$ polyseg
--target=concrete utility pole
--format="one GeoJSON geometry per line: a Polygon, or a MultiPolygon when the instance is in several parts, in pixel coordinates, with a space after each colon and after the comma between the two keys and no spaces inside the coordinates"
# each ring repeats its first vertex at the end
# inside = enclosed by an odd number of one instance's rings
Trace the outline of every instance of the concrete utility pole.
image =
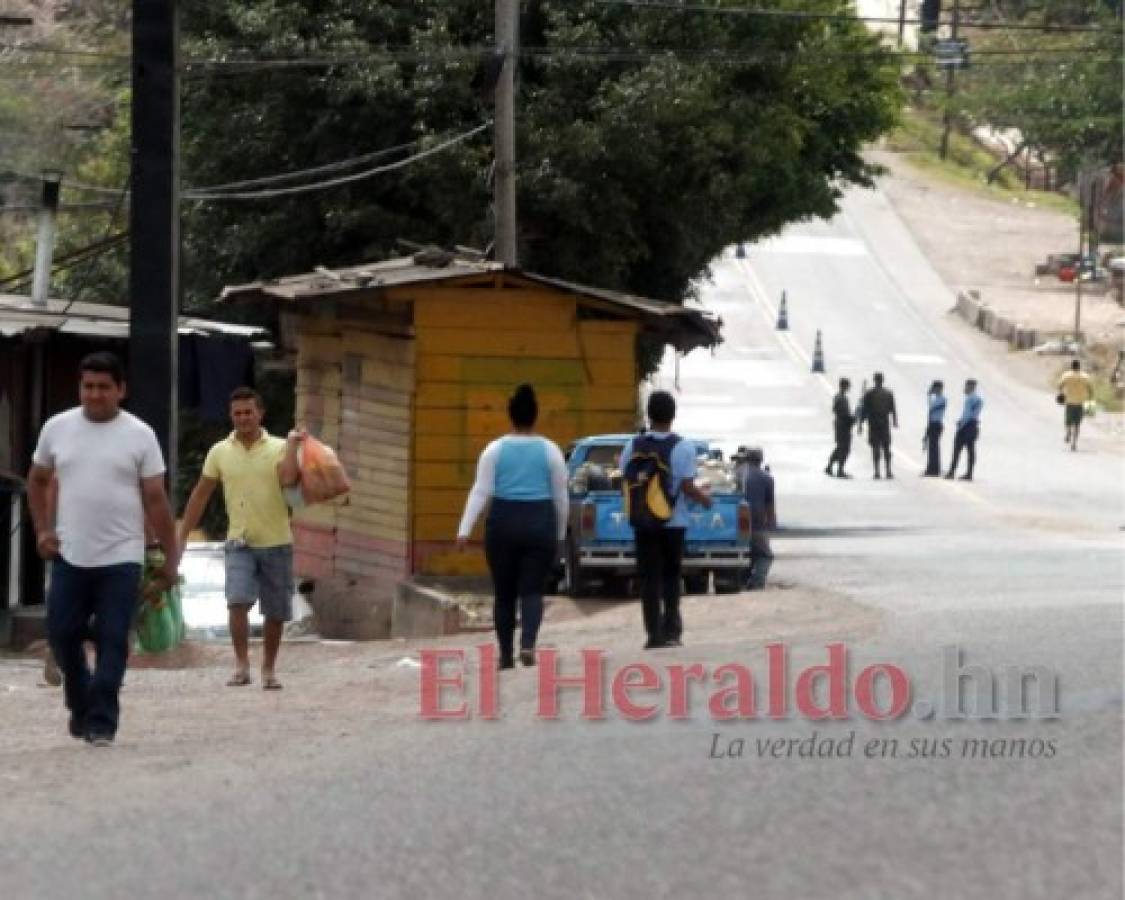
{"type": "MultiPolygon", "coordinates": [[[[947,157],[952,121],[952,117],[950,109],[955,90],[955,77],[956,65],[949,65],[946,72],[947,90],[947,102],[943,117],[943,130],[940,148],[940,158],[944,161],[947,157]]],[[[952,17],[951,40],[956,41],[958,37],[959,19],[959,0],[954,0],[952,17]]]]}
{"type": "Polygon", "coordinates": [[[495,223],[495,257],[506,266],[513,267],[518,266],[517,243],[515,165],[515,74],[518,57],[518,0],[496,0],[495,11],[496,53],[503,59],[495,90],[494,152],[495,156],[494,189],[495,223]]]}
{"type": "Polygon", "coordinates": [[[179,155],[178,22],[176,0],[133,0],[132,122],[130,230],[130,324],[128,389],[130,410],[153,428],[164,452],[170,484],[174,484],[176,468],[177,372],[177,326],[179,295],[179,155]]]}
{"type": "Polygon", "coordinates": [[[48,304],[56,231],[56,225],[62,173],[54,170],[45,170],[42,174],[42,190],[31,300],[33,305],[45,308],[48,304]]]}

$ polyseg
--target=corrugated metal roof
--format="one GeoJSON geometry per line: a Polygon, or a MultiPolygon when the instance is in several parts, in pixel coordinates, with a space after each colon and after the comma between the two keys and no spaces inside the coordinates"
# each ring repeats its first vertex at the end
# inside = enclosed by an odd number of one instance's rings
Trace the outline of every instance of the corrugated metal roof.
{"type": "MultiPolygon", "coordinates": [[[[86,336],[125,339],[129,336],[129,308],[123,307],[52,299],[43,307],[33,305],[27,296],[0,294],[0,336],[11,337],[39,329],[86,336]]],[[[268,330],[257,326],[229,323],[193,317],[180,316],[178,324],[179,334],[224,335],[257,339],[270,336],[268,330]]]]}
{"type": "Polygon", "coordinates": [[[308,301],[364,293],[383,288],[461,279],[502,272],[618,308],[624,313],[644,320],[651,330],[667,334],[667,342],[684,351],[701,346],[712,346],[720,342],[721,320],[707,313],[671,303],[583,285],[516,269],[510,269],[495,261],[476,261],[448,255],[443,265],[430,265],[417,262],[413,256],[333,270],[321,267],[313,272],[281,278],[225,287],[221,295],[222,301],[238,301],[264,297],[288,301],[308,301]]]}

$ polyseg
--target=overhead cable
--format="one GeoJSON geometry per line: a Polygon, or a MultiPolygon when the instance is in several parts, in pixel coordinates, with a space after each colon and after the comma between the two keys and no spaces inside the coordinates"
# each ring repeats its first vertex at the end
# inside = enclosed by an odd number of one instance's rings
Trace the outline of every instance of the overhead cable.
{"type": "MultiPolygon", "coordinates": [[[[677,2],[670,0],[597,0],[602,6],[622,6],[637,9],[754,17],[764,17],[780,19],[826,21],[845,21],[878,24],[921,24],[923,19],[891,17],[856,16],[840,13],[823,13],[792,10],[718,6],[677,2]]],[[[1043,32],[1096,32],[1111,33],[1111,29],[1088,26],[983,23],[967,21],[958,23],[960,27],[969,28],[1024,30],[1043,32]]],[[[938,25],[950,25],[950,21],[940,21],[938,25]]]]}
{"type": "Polygon", "coordinates": [[[342,170],[373,161],[416,146],[419,140],[410,142],[383,149],[340,161],[286,173],[190,189],[196,192],[221,192],[297,180],[304,177],[342,170]]]}
{"type": "Polygon", "coordinates": [[[461,143],[490,128],[493,122],[489,121],[468,131],[453,137],[425,150],[406,158],[361,172],[324,181],[290,187],[253,191],[219,192],[200,190],[189,190],[182,192],[183,199],[196,201],[242,199],[264,199],[323,190],[369,178],[376,175],[402,168],[443,151],[457,144],[461,143]]]}

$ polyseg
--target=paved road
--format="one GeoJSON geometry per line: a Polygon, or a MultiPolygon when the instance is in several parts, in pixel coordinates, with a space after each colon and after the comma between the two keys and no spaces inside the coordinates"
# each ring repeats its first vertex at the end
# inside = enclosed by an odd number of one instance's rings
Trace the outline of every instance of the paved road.
{"type": "MultiPolygon", "coordinates": [[[[278,755],[252,764],[233,751],[229,765],[169,767],[162,795],[78,786],[26,809],[0,808],[0,894],[5,897],[253,896],[495,897],[1108,898],[1121,896],[1122,630],[1122,457],[1094,439],[1078,454],[1064,453],[1053,399],[1015,384],[977,352],[975,341],[945,314],[953,301],[877,193],[852,193],[835,223],[800,226],[738,258],[724,256],[701,297],[726,320],[728,343],[714,355],[689,356],[680,367],[681,429],[764,446],[779,484],[778,581],[842,592],[879,611],[883,625],[849,641],[852,675],[869,662],[895,663],[910,675],[918,700],[938,699],[942,646],[959,646],[967,664],[1048,668],[1059,674],[1060,717],[1049,721],[955,722],[914,717],[878,724],[854,713],[845,722],[768,721],[716,724],[702,707],[687,721],[536,721],[525,679],[499,723],[426,723],[375,705],[369,719],[311,738],[278,740],[278,755]],[[830,379],[883,369],[903,411],[895,482],[872,482],[863,443],[857,443],[851,483],[828,479],[822,472],[830,444],[829,391],[806,363],[816,329],[823,330],[830,379]],[[939,373],[952,385],[970,373],[980,377],[986,402],[978,482],[966,485],[917,478],[924,388],[939,373]],[[758,757],[758,740],[814,735],[843,755],[828,759],[758,757]],[[1026,758],[964,759],[965,739],[989,739],[991,748],[1026,758]],[[772,327],[780,290],[788,291],[792,330],[782,337],[772,327]],[[899,739],[897,755],[869,759],[864,752],[872,738],[899,739]],[[949,758],[910,758],[931,746],[938,754],[948,739],[949,758]],[[712,748],[734,752],[740,738],[745,756],[712,759],[712,748]]],[[[745,662],[764,680],[764,633],[692,644],[690,622],[681,662],[745,662]]],[[[794,640],[793,667],[825,659],[824,647],[794,640]]],[[[766,602],[782,592],[731,599],[732,603],[766,602]]]]}

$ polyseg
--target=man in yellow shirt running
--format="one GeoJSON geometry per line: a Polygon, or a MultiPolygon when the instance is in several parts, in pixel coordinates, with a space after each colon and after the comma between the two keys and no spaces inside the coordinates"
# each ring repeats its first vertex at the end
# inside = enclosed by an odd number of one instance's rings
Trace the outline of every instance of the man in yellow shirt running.
{"type": "Polygon", "coordinates": [[[1071,365],[1071,370],[1065,373],[1058,381],[1057,388],[1063,396],[1065,407],[1065,434],[1064,441],[1070,444],[1072,451],[1076,451],[1077,441],[1086,403],[1093,399],[1093,389],[1089,375],[1081,371],[1081,362],[1075,358],[1071,365]]]}
{"type": "Polygon", "coordinates": [[[229,522],[225,553],[225,590],[236,669],[227,685],[236,686],[251,684],[248,645],[250,608],[259,600],[264,621],[263,636],[262,687],[270,691],[282,688],[274,671],[284,625],[292,616],[293,572],[292,537],[283,489],[299,481],[297,450],[306,432],[292,430],[287,439],[271,436],[261,427],[265,406],[259,393],[243,386],[231,393],[230,414],[234,429],[229,436],[213,445],[207,454],[200,477],[186,505],[180,527],[179,540],[181,548],[186,547],[188,536],[198,523],[216,486],[221,483],[229,522]]]}

